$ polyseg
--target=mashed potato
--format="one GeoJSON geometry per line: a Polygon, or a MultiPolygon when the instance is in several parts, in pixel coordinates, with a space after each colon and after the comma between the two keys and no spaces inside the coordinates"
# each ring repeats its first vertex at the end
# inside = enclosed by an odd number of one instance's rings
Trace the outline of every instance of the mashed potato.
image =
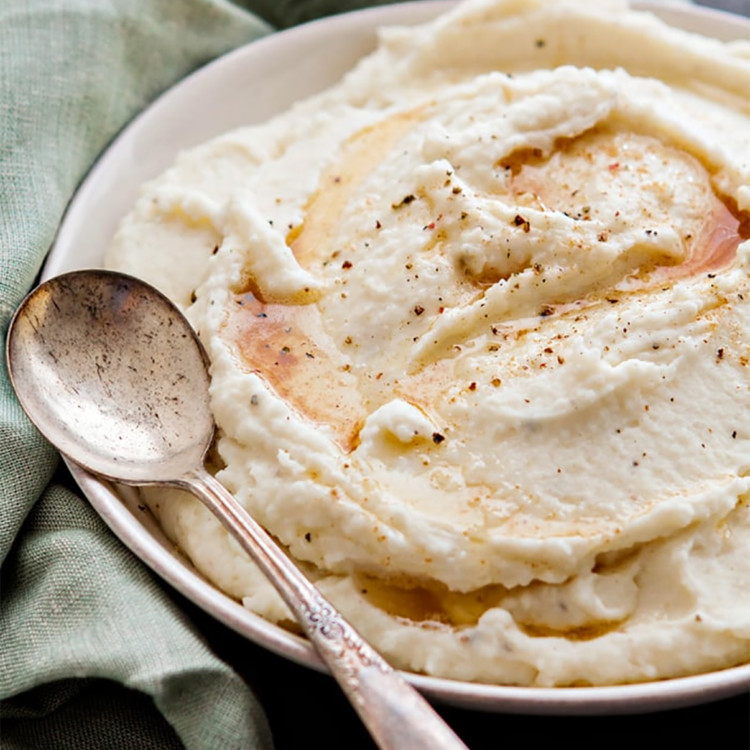
{"type": "MultiPolygon", "coordinates": [[[[725,44],[676,30],[615,1],[470,0],[425,27],[384,31],[379,48],[334,87],[262,125],[238,130],[182,154],[173,168],[147,186],[108,251],[108,265],[152,281],[181,305],[198,330],[212,361],[212,404],[219,430],[213,461],[218,477],[304,568],[319,587],[393,664],[409,670],[465,680],[541,686],[624,683],[709,671],[750,660],[750,102],[750,55],[747,43],[725,44]]],[[[166,502],[162,492],[149,499],[167,531],[214,584],[270,620],[288,624],[290,615],[274,591],[206,510],[189,498],[166,502]]]]}

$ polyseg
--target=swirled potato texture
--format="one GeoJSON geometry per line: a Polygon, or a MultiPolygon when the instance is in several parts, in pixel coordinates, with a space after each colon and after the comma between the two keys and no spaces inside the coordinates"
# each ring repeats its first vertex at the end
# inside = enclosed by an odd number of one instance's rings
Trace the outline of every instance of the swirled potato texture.
{"type": "MultiPolygon", "coordinates": [[[[182,154],[174,167],[149,185],[114,239],[108,263],[152,281],[182,305],[201,335],[212,361],[212,405],[220,431],[213,458],[218,477],[316,580],[321,589],[392,662],[406,669],[465,680],[544,686],[625,683],[712,670],[750,660],[750,428],[748,270],[750,262],[750,57],[743,43],[724,44],[675,30],[618,2],[470,0],[427,26],[383,31],[379,47],[336,86],[262,125],[235,131],[182,154]]],[[[166,529],[212,581],[265,617],[285,624],[291,618],[275,593],[202,508],[185,497],[169,504],[159,493],[149,499],[166,529]]]]}

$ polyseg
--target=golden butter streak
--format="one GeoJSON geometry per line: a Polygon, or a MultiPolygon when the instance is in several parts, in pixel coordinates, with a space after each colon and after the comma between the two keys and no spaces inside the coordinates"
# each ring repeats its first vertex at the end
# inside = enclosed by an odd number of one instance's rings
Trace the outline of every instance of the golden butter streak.
{"type": "Polygon", "coordinates": [[[315,257],[325,257],[332,251],[331,242],[335,228],[353,191],[378,165],[397,140],[424,117],[424,107],[404,112],[399,112],[357,132],[342,145],[340,157],[323,172],[317,189],[306,204],[304,221],[287,233],[286,240],[301,265],[308,267],[315,257]]]}

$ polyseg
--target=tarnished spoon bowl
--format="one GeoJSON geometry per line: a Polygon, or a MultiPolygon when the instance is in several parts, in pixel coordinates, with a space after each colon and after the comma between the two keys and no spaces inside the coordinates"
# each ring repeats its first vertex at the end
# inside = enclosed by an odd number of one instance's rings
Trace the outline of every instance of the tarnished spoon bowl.
{"type": "Polygon", "coordinates": [[[465,747],[426,701],[361,638],[224,487],[202,467],[215,430],[209,402],[207,356],[188,322],[166,297],[142,281],[117,273],[93,270],[69,273],[46,281],[26,298],[12,319],[7,342],[8,371],[20,402],[40,431],[67,457],[94,474],[131,485],[171,485],[190,491],[208,506],[272,582],[351,701],[381,749],[435,750],[465,747]]]}
{"type": "Polygon", "coordinates": [[[20,402],[42,433],[63,453],[94,473],[131,484],[158,483],[175,479],[200,464],[215,430],[209,407],[207,357],[181,313],[161,293],[131,278],[98,270],[61,275],[38,287],[23,303],[12,322],[8,340],[9,372],[20,402]]]}

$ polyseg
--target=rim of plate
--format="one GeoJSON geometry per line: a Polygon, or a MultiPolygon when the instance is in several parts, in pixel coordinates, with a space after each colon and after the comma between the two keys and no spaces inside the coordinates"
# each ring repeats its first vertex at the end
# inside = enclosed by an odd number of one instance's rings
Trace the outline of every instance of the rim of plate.
{"type": "MultiPolygon", "coordinates": [[[[70,270],[101,266],[102,255],[120,219],[134,204],[139,186],[171,165],[177,152],[235,127],[262,121],[304,97],[328,87],[374,46],[378,26],[399,24],[410,25],[426,21],[454,4],[453,0],[422,0],[365,9],[328,17],[258,39],[211,62],[167,90],[120,132],[94,165],[70,203],[42,272],[43,280],[70,270]]],[[[431,699],[460,707],[497,712],[580,715],[641,713],[687,706],[733,696],[750,689],[750,664],[708,673],[653,682],[624,685],[569,688],[515,687],[464,682],[404,672],[406,678],[431,699]]],[[[200,608],[254,643],[294,662],[319,671],[327,671],[308,642],[253,613],[209,583],[167,539],[150,513],[142,508],[135,490],[102,481],[66,460],[83,493],[116,536],[151,569],[200,608]]],[[[750,19],[692,5],[658,2],[633,2],[634,8],[651,10],[671,25],[723,39],[750,39],[750,19]]]]}

